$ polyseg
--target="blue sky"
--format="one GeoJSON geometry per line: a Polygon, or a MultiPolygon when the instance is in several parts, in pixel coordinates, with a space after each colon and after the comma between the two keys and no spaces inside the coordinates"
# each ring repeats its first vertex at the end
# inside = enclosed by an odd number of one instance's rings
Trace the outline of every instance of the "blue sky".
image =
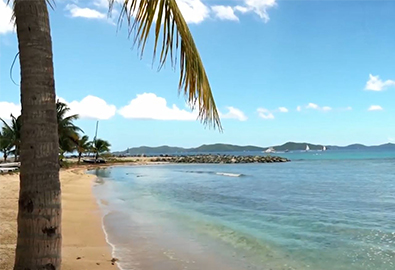
{"type": "MultiPolygon", "coordinates": [[[[188,147],[217,142],[266,146],[281,144],[287,141],[306,141],[314,143],[344,145],[357,142],[368,144],[377,144],[395,141],[395,109],[393,105],[395,98],[395,25],[395,1],[330,1],[252,0],[215,1],[207,0],[178,0],[179,6],[188,22],[203,60],[222,119],[224,133],[203,126],[189,110],[183,97],[178,95],[178,68],[174,71],[169,64],[159,72],[152,64],[152,49],[149,45],[142,60],[123,27],[118,33],[113,19],[107,18],[106,0],[58,0],[55,9],[50,14],[53,43],[56,87],[57,95],[70,105],[73,111],[82,115],[78,123],[88,135],[94,136],[96,117],[100,119],[99,136],[110,141],[114,150],[143,145],[168,145],[188,147]]],[[[9,77],[9,68],[18,49],[16,35],[9,23],[10,10],[0,1],[0,117],[7,118],[12,111],[16,115],[19,110],[19,87],[13,84],[9,77]]],[[[19,83],[19,63],[13,69],[13,78],[19,83]]]]}

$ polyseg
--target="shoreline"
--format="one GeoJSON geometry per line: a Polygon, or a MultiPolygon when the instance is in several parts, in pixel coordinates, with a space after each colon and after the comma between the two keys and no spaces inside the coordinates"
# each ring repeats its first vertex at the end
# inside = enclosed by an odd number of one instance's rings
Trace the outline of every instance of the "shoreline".
{"type": "MultiPolygon", "coordinates": [[[[93,193],[93,187],[96,176],[86,173],[87,168],[79,167],[75,167],[68,169],[61,169],[60,174],[62,190],[62,270],[87,269],[96,269],[109,270],[120,269],[113,260],[113,248],[106,235],[103,220],[104,216],[100,207],[93,193]]],[[[19,187],[19,173],[0,175],[0,270],[7,270],[12,269],[14,262],[14,257],[17,235],[17,218],[19,187]]]]}

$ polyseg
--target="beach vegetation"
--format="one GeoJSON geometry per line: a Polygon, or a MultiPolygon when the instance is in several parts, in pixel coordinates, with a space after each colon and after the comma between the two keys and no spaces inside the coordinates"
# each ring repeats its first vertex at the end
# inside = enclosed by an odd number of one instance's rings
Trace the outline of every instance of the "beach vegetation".
{"type": "Polygon", "coordinates": [[[78,159],[77,163],[80,164],[80,161],[83,154],[91,151],[92,147],[92,143],[93,142],[89,141],[89,137],[86,135],[81,136],[80,134],[77,134],[77,137],[75,141],[74,141],[76,145],[76,150],[78,154],[78,159]]]}
{"type": "Polygon", "coordinates": [[[95,140],[91,142],[93,152],[95,155],[95,159],[97,160],[101,154],[106,153],[110,151],[111,144],[107,141],[102,139],[95,139],[95,140]]]}
{"type": "MultiPolygon", "coordinates": [[[[2,122],[3,126],[2,127],[2,144],[5,148],[1,147],[8,152],[7,157],[9,154],[13,154],[15,158],[15,161],[18,161],[20,152],[21,136],[21,127],[22,123],[21,121],[21,117],[16,117],[11,114],[11,122],[9,123],[3,119],[0,118],[2,122]]],[[[3,154],[5,153],[2,150],[3,154]]]]}

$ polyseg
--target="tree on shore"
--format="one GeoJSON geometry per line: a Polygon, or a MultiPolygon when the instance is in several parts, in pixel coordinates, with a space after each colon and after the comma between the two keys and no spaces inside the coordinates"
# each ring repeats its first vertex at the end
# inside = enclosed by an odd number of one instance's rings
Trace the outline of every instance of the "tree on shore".
{"type": "Polygon", "coordinates": [[[70,108],[64,103],[58,101],[56,102],[57,120],[58,125],[59,145],[61,155],[67,152],[73,152],[76,148],[76,142],[78,139],[78,132],[82,132],[84,131],[73,123],[73,122],[79,118],[79,115],[76,114],[67,116],[70,110],[70,108]]]}
{"type": "Polygon", "coordinates": [[[96,139],[92,142],[91,143],[93,152],[95,155],[95,159],[96,161],[99,157],[99,155],[110,151],[110,148],[111,144],[107,141],[100,139],[96,139]]]}
{"type": "Polygon", "coordinates": [[[13,147],[12,143],[11,145],[11,140],[9,134],[7,134],[7,131],[3,129],[1,130],[0,131],[0,152],[4,153],[3,154],[4,163],[5,162],[6,162],[9,155],[10,154],[13,147]]]}
{"type": "MultiPolygon", "coordinates": [[[[13,6],[19,49],[19,57],[21,72],[21,99],[22,111],[21,120],[23,124],[21,128],[20,158],[21,162],[20,173],[20,187],[18,211],[18,232],[14,270],[33,270],[40,269],[61,270],[61,248],[62,244],[61,229],[61,195],[58,158],[59,152],[59,143],[53,61],[52,42],[47,4],[52,5],[54,0],[14,0],[13,6]]],[[[136,41],[143,51],[150,32],[154,27],[155,42],[154,47],[154,54],[156,53],[159,37],[163,38],[160,56],[160,66],[163,66],[169,54],[173,64],[176,57],[176,51],[180,52],[180,74],[179,89],[186,97],[192,107],[198,106],[199,118],[204,124],[210,124],[221,129],[219,117],[206,73],[191,34],[175,0],[125,0],[121,10],[120,21],[126,19],[130,32],[136,32],[136,41]]],[[[115,0],[109,0],[110,10],[114,7],[115,0]]]]}
{"type": "Polygon", "coordinates": [[[13,153],[15,157],[14,161],[18,161],[19,156],[20,152],[21,136],[21,116],[15,117],[11,114],[11,121],[10,125],[4,120],[0,118],[0,119],[3,123],[2,132],[5,137],[3,138],[6,139],[8,143],[13,149],[10,153],[13,153]]]}
{"type": "Polygon", "coordinates": [[[76,163],[80,164],[80,159],[81,161],[82,154],[88,152],[92,147],[92,142],[89,141],[89,137],[86,135],[82,136],[82,138],[79,134],[78,137],[76,141],[75,140],[76,145],[76,149],[78,153],[78,162],[76,163]]]}

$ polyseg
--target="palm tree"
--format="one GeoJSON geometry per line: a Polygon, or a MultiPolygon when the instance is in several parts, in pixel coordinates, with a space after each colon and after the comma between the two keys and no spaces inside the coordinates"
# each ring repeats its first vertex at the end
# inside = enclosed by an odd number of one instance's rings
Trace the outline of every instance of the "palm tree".
{"type": "Polygon", "coordinates": [[[8,161],[7,160],[8,155],[11,153],[11,149],[13,148],[11,135],[10,137],[9,135],[11,134],[7,134],[7,130],[3,128],[4,129],[0,130],[0,152],[4,153],[3,154],[4,162],[8,161]]]}
{"type": "MultiPolygon", "coordinates": [[[[59,141],[55,99],[56,99],[54,78],[52,45],[47,4],[52,5],[54,0],[14,0],[14,10],[19,48],[19,56],[21,71],[21,88],[22,122],[20,152],[21,165],[20,170],[20,188],[18,218],[18,234],[14,270],[39,269],[61,270],[61,196],[58,159],[59,141]]],[[[179,87],[186,97],[192,107],[198,106],[200,120],[205,123],[221,129],[219,117],[206,73],[191,34],[175,0],[125,0],[120,14],[120,21],[125,17],[130,31],[135,31],[138,43],[143,51],[155,19],[155,38],[154,55],[155,55],[159,37],[163,38],[160,56],[160,67],[163,66],[169,54],[173,61],[176,57],[176,51],[180,51],[180,76],[179,87]]],[[[115,0],[110,0],[110,11],[114,4],[115,0]]]]}
{"type": "Polygon", "coordinates": [[[110,148],[111,144],[107,141],[100,139],[95,139],[92,143],[92,149],[95,154],[95,157],[96,161],[99,157],[99,154],[105,153],[110,151],[110,148]]]}
{"type": "Polygon", "coordinates": [[[0,118],[0,119],[3,123],[3,126],[2,130],[3,134],[7,134],[7,137],[11,144],[11,149],[13,146],[14,150],[11,152],[13,152],[15,157],[15,161],[17,161],[20,153],[21,133],[21,124],[22,126],[21,116],[17,117],[18,118],[14,117],[11,113],[11,123],[10,125],[4,120],[0,118]]]}
{"type": "Polygon", "coordinates": [[[46,0],[15,0],[14,5],[14,10],[19,48],[19,56],[21,72],[21,90],[22,120],[20,152],[20,185],[18,217],[18,234],[15,258],[14,270],[31,269],[48,269],[59,270],[61,266],[61,194],[59,176],[58,152],[59,148],[58,129],[56,114],[52,45],[46,0]]]}
{"type": "Polygon", "coordinates": [[[73,121],[78,119],[79,117],[77,114],[66,116],[71,109],[64,103],[57,101],[56,105],[57,115],[58,128],[59,140],[59,146],[61,154],[65,152],[73,152],[75,149],[75,143],[78,139],[78,132],[83,132],[81,128],[73,124],[73,121]]]}
{"type": "Polygon", "coordinates": [[[78,154],[78,164],[80,164],[80,162],[82,154],[86,152],[91,149],[92,145],[92,142],[89,141],[89,137],[86,135],[85,135],[81,137],[78,135],[77,141],[74,143],[76,143],[76,147],[78,154]]]}

